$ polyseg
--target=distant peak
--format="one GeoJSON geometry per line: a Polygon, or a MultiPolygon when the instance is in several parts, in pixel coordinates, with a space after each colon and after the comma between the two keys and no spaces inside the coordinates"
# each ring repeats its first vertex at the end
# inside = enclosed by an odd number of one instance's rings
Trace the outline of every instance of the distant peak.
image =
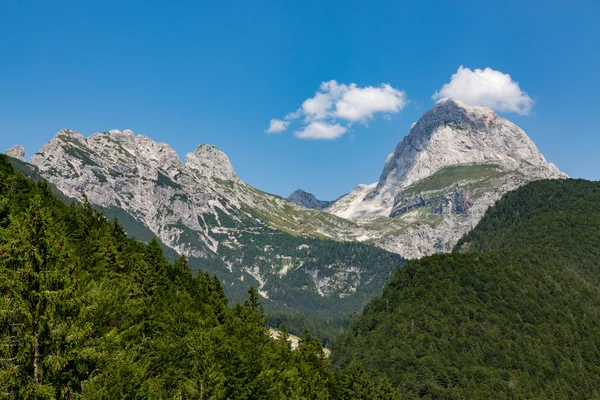
{"type": "Polygon", "coordinates": [[[9,156],[20,160],[23,161],[25,160],[25,150],[24,146],[16,145],[11,148],[7,150],[6,150],[5,154],[9,156]]]}
{"type": "Polygon", "coordinates": [[[444,98],[442,98],[438,100],[435,104],[442,104],[450,100],[451,101],[453,101],[453,99],[446,97],[444,98]]]}
{"type": "Polygon", "coordinates": [[[295,190],[288,198],[293,196],[296,195],[302,195],[304,194],[309,195],[314,197],[315,196],[310,193],[305,192],[303,189],[299,188],[295,190]]]}
{"type": "Polygon", "coordinates": [[[130,137],[135,136],[134,132],[132,130],[126,129],[122,131],[117,129],[113,129],[106,132],[106,133],[112,136],[126,136],[130,137]]]}
{"type": "Polygon", "coordinates": [[[103,136],[107,136],[114,140],[123,141],[127,141],[132,140],[136,136],[133,131],[132,131],[128,129],[122,131],[117,129],[111,129],[111,130],[104,132],[94,134],[93,136],[98,135],[103,136]]]}
{"type": "Polygon", "coordinates": [[[316,209],[320,210],[326,208],[334,202],[330,201],[326,201],[318,200],[314,194],[305,191],[301,189],[297,189],[286,199],[289,201],[300,206],[307,208],[316,209]]]}
{"type": "Polygon", "coordinates": [[[446,97],[438,100],[435,104],[436,105],[448,105],[459,106],[465,108],[471,107],[470,106],[463,102],[454,98],[446,97]]]}
{"type": "Polygon", "coordinates": [[[194,153],[200,154],[211,153],[220,153],[224,155],[224,153],[218,149],[215,145],[209,144],[199,144],[194,151],[194,153]]]}
{"type": "Polygon", "coordinates": [[[471,133],[486,129],[487,125],[492,121],[500,119],[505,120],[496,114],[493,110],[485,106],[471,106],[459,100],[452,98],[444,98],[439,100],[414,123],[411,126],[410,132],[419,132],[422,134],[432,134],[440,124],[455,124],[468,128],[463,133],[471,133]]]}

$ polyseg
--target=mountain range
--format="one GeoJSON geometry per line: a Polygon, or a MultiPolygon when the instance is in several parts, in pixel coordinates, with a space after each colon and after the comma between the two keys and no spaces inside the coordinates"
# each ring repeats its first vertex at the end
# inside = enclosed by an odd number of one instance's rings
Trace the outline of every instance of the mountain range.
{"type": "Polygon", "coordinates": [[[64,128],[25,163],[23,147],[16,146],[6,152],[20,169],[48,181],[68,199],[81,199],[84,195],[90,203],[103,208],[109,218],[117,217],[131,236],[148,242],[154,234],[171,252],[187,255],[192,265],[217,275],[231,298],[242,299],[248,286],[256,286],[268,307],[292,313],[307,312],[325,317],[357,311],[375,294],[379,293],[389,275],[407,259],[451,251],[461,237],[477,224],[488,208],[505,193],[532,181],[567,177],[552,164],[547,162],[527,135],[518,127],[485,107],[472,107],[451,98],[439,101],[414,124],[387,159],[378,183],[360,185],[334,201],[322,201],[300,189],[286,199],[263,192],[241,181],[227,156],[213,145],[200,145],[182,161],[171,147],[130,131],[111,130],[87,136],[64,128]]]}

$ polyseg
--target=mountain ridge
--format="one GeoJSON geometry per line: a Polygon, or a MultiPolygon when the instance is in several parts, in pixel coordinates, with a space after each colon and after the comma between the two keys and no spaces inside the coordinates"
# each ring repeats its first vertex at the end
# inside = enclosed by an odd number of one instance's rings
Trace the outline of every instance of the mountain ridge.
{"type": "Polygon", "coordinates": [[[213,145],[199,145],[182,160],[169,145],[126,130],[112,130],[86,136],[68,129],[61,130],[30,159],[41,175],[69,197],[78,199],[85,193],[90,202],[115,212],[121,209],[158,237],[161,242],[198,264],[209,263],[227,285],[254,284],[266,300],[274,296],[280,283],[287,281],[287,291],[304,278],[316,299],[331,296],[343,299],[369,287],[361,296],[375,293],[368,282],[383,280],[393,269],[390,263],[394,259],[381,253],[381,264],[371,269],[351,260],[360,250],[343,243],[362,242],[410,258],[451,251],[460,238],[476,224],[488,208],[504,194],[533,180],[565,176],[554,166],[546,162],[533,143],[521,129],[484,107],[472,107],[449,99],[438,102],[415,123],[406,137],[402,138],[387,160],[378,183],[361,185],[333,202],[324,202],[299,189],[288,200],[258,190],[240,180],[227,156],[213,145]],[[312,256],[298,251],[309,239],[326,240],[330,248],[342,256],[332,264],[318,264],[312,256]],[[258,247],[257,235],[279,243],[278,247],[265,242],[258,247]]]}
{"type": "Polygon", "coordinates": [[[306,192],[299,188],[286,198],[287,200],[297,205],[307,208],[311,209],[322,210],[327,208],[336,201],[325,201],[317,199],[315,195],[311,193],[306,192]]]}
{"type": "Polygon", "coordinates": [[[360,228],[356,224],[332,215],[298,207],[279,197],[262,192],[244,183],[237,177],[227,156],[212,145],[200,145],[182,162],[171,147],[130,131],[113,130],[87,136],[64,129],[30,159],[39,174],[71,198],[79,199],[85,194],[90,203],[103,207],[109,215],[128,218],[131,223],[127,226],[148,237],[142,226],[147,227],[162,243],[189,258],[192,265],[218,275],[232,300],[243,300],[248,286],[255,286],[270,310],[298,313],[304,305],[310,309],[309,314],[327,317],[351,313],[360,309],[370,296],[378,292],[391,272],[402,263],[402,258],[371,245],[348,241],[360,228]],[[335,240],[341,232],[345,232],[345,241],[335,240]]]}

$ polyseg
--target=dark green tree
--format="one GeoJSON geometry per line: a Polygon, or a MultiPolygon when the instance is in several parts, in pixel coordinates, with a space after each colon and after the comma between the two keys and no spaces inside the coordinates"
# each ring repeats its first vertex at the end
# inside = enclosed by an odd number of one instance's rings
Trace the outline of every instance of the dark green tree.
{"type": "Polygon", "coordinates": [[[0,336],[2,343],[2,363],[4,367],[0,371],[0,386],[3,392],[22,397],[66,397],[79,388],[76,366],[78,359],[78,350],[89,333],[89,328],[79,324],[78,318],[83,305],[83,298],[79,292],[79,285],[76,278],[77,267],[65,240],[60,234],[62,229],[52,216],[51,210],[44,206],[44,188],[31,199],[31,203],[23,215],[12,215],[9,226],[2,230],[2,237],[0,265],[0,336]]]}

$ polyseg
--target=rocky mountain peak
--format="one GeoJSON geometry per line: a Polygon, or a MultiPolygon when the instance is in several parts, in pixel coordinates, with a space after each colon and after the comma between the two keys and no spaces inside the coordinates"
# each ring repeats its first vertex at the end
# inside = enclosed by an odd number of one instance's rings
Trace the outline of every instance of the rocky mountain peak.
{"type": "Polygon", "coordinates": [[[103,135],[109,137],[114,140],[119,141],[123,141],[127,142],[132,140],[136,136],[133,131],[132,131],[128,129],[122,131],[117,129],[113,129],[106,132],[101,132],[94,135],[98,135],[102,136],[103,135]]]}
{"type": "Polygon", "coordinates": [[[407,136],[401,139],[393,152],[388,156],[378,182],[369,186],[361,185],[335,202],[326,210],[336,215],[363,223],[389,223],[400,227],[395,234],[387,236],[382,242],[389,249],[396,247],[401,254],[410,258],[451,250],[458,238],[476,224],[488,208],[504,194],[534,180],[565,178],[555,165],[548,163],[525,132],[487,107],[471,106],[457,100],[447,98],[437,102],[413,124],[407,136]]]}
{"type": "Polygon", "coordinates": [[[6,150],[5,154],[9,156],[17,159],[21,161],[25,161],[25,148],[19,145],[16,145],[11,148],[7,150],[6,150]]]}
{"type": "Polygon", "coordinates": [[[306,208],[321,210],[326,208],[331,205],[334,201],[324,201],[318,200],[314,194],[306,192],[301,189],[296,189],[287,199],[288,201],[306,208]]]}
{"type": "Polygon", "coordinates": [[[237,180],[234,169],[228,157],[213,145],[205,144],[200,144],[194,151],[187,154],[186,157],[185,165],[196,172],[200,176],[208,178],[215,178],[223,180],[237,180]]]}
{"type": "Polygon", "coordinates": [[[498,115],[489,108],[480,106],[470,106],[455,99],[441,99],[415,123],[407,136],[402,139],[386,161],[376,189],[366,196],[370,200],[378,199],[379,206],[376,213],[387,215],[399,191],[433,174],[444,167],[469,164],[496,164],[506,171],[535,167],[548,177],[560,177],[560,173],[554,165],[548,163],[525,132],[514,124],[498,115]]]}

